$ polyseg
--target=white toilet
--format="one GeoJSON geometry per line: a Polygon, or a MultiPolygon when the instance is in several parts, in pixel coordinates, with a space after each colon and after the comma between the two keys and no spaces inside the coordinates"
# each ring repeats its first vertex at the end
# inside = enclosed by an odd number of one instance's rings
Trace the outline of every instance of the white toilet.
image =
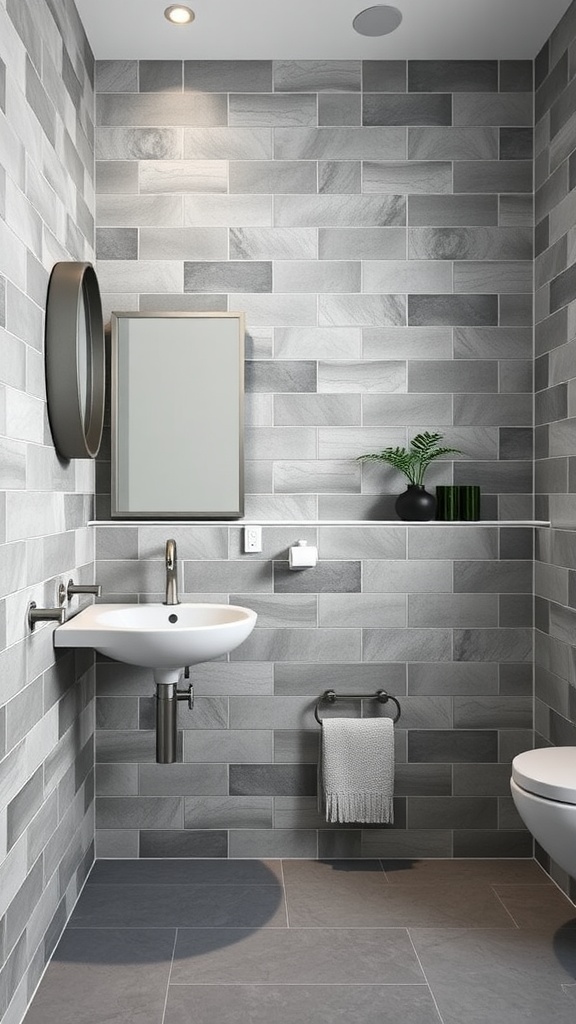
{"type": "Polygon", "coordinates": [[[511,792],[518,813],[533,836],[555,862],[576,879],[576,746],[532,749],[517,755],[512,762],[511,792]]]}

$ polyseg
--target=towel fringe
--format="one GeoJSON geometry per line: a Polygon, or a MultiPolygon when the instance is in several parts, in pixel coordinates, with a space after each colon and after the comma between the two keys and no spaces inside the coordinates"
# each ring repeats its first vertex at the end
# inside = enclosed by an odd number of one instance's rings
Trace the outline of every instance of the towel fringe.
{"type": "Polygon", "coordinates": [[[326,792],[325,797],[326,820],[332,822],[393,823],[393,799],[379,792],[344,793],[340,792],[326,792]]]}

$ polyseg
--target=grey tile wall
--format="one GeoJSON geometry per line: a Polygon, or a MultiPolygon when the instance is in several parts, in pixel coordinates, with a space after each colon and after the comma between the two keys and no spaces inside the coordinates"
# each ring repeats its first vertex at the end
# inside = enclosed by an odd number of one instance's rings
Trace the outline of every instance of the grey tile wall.
{"type": "MultiPolygon", "coordinates": [[[[40,606],[53,605],[59,580],[91,581],[94,565],[93,539],[86,525],[93,509],[94,471],[91,463],[59,460],[52,445],[46,412],[43,361],[43,315],[49,273],[56,260],[92,260],[94,251],[93,59],[72,0],[38,0],[32,5],[13,0],[0,3],[0,418],[0,832],[0,914],[1,952],[0,1017],[15,1024],[21,1020],[93,860],[94,671],[91,657],[54,656],[51,625],[39,626],[31,636],[26,619],[27,605],[34,599],[40,606]]],[[[118,254],[125,250],[126,240],[108,238],[105,243],[118,254]]]]}
{"type": "MultiPolygon", "coordinates": [[[[248,324],[247,423],[267,434],[266,450],[251,430],[247,437],[247,515],[258,518],[387,518],[401,482],[394,474],[354,462],[356,455],[393,442],[400,444],[422,428],[437,429],[466,453],[455,471],[453,461],[443,462],[436,483],[482,481],[485,518],[532,518],[531,450],[513,447],[509,428],[531,428],[532,102],[529,61],[283,61],[104,61],[97,66],[97,253],[107,309],[245,309],[248,324]],[[490,451],[483,445],[491,428],[490,451]]],[[[97,516],[109,518],[108,465],[101,466],[97,516]]],[[[568,278],[557,286],[555,301],[571,286],[568,278]]]]}
{"type": "MultiPolygon", "coordinates": [[[[100,857],[212,857],[531,856],[532,842],[511,805],[508,784],[511,754],[532,744],[532,673],[531,652],[532,530],[519,527],[373,526],[264,527],[262,553],[243,554],[241,525],[166,526],[96,526],[97,576],[104,586],[102,601],[124,600],[129,578],[130,600],[159,600],[166,537],[174,531],[180,554],[180,585],[187,600],[222,600],[251,606],[260,615],[253,635],[226,658],[191,669],[196,695],[194,711],[179,708],[181,764],[154,765],[154,688],[151,673],[100,658],[97,663],[97,852],[100,857]],[[317,810],[315,797],[319,731],[313,712],[317,697],[327,688],[363,695],[384,688],[400,700],[403,714],[395,730],[396,793],[394,826],[375,829],[329,825],[317,810]],[[297,573],[287,570],[287,549],[300,538],[319,546],[318,567],[297,573]]],[[[370,716],[388,713],[388,708],[365,699],[339,704],[346,714],[370,716]]]]}
{"type": "MultiPolygon", "coordinates": [[[[575,42],[574,19],[576,7],[573,3],[561,24],[542,49],[536,60],[536,107],[537,117],[535,159],[536,187],[535,324],[535,466],[536,514],[552,521],[552,531],[537,530],[535,585],[535,721],[537,745],[572,745],[576,743],[576,715],[574,661],[575,592],[573,585],[576,545],[576,446],[575,417],[576,346],[574,329],[576,305],[573,284],[573,240],[576,221],[574,155],[576,148],[576,126],[573,115],[574,67],[572,57],[575,42]]],[[[552,863],[550,872],[574,898],[576,884],[552,863]]],[[[547,855],[539,851],[543,865],[549,867],[547,855]]]]}

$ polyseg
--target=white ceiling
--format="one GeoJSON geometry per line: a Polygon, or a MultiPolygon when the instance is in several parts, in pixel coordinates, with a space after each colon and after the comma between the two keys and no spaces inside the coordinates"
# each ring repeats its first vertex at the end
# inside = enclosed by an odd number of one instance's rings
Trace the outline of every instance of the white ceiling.
{"type": "Polygon", "coordinates": [[[183,0],[197,13],[193,24],[179,28],[168,23],[162,14],[170,0],[78,0],[75,1],[97,59],[456,59],[533,58],[569,6],[571,0],[388,0],[403,12],[403,21],[396,33],[380,38],[361,37],[351,28],[355,14],[379,0],[203,0],[183,0]]]}

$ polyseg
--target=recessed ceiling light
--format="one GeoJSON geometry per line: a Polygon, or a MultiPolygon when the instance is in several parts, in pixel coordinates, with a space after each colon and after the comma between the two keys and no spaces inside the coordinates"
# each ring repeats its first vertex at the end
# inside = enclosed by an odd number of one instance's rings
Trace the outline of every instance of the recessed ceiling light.
{"type": "Polygon", "coordinates": [[[366,36],[382,36],[390,33],[397,29],[402,20],[402,13],[395,7],[387,5],[378,5],[366,9],[360,12],[353,20],[353,28],[359,33],[366,36]]]}
{"type": "Polygon", "coordinates": [[[171,5],[165,9],[164,14],[167,19],[174,24],[181,25],[187,24],[193,21],[195,17],[194,12],[189,7],[180,5],[171,5]]]}

